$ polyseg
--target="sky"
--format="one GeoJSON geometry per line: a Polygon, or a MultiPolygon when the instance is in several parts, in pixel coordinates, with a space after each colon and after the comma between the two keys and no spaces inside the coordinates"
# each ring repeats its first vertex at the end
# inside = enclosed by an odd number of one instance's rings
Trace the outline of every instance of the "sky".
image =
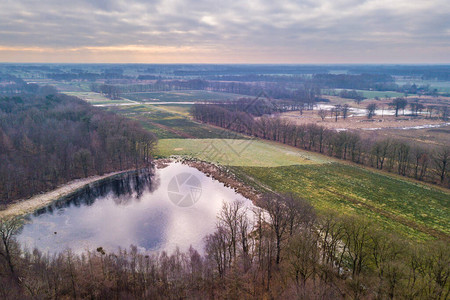
{"type": "Polygon", "coordinates": [[[369,63],[450,63],[450,1],[446,0],[238,0],[125,0],[0,0],[0,62],[133,63],[369,63]]]}

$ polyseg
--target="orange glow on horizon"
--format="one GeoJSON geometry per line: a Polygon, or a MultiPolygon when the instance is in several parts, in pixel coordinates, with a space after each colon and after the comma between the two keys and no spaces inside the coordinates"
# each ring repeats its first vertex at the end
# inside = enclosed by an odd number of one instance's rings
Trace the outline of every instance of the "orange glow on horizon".
{"type": "Polygon", "coordinates": [[[393,53],[388,61],[381,57],[373,57],[371,61],[367,61],[363,56],[353,55],[349,53],[345,56],[330,55],[329,53],[319,53],[313,50],[305,51],[280,48],[244,48],[235,49],[218,45],[214,47],[170,46],[119,45],[117,46],[91,46],[62,48],[38,47],[0,46],[0,62],[13,63],[169,63],[215,63],[219,64],[238,63],[247,63],[256,64],[260,63],[279,64],[289,64],[364,63],[442,63],[442,61],[429,61],[429,56],[423,54],[424,60],[414,62],[402,61],[405,57],[393,53]]]}

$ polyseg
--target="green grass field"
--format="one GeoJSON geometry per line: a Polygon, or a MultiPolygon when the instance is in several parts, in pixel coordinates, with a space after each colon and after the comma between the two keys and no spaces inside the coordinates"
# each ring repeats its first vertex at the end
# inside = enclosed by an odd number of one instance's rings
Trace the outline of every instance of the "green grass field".
{"type": "Polygon", "coordinates": [[[264,141],[251,139],[227,139],[163,139],[159,141],[157,149],[157,155],[165,157],[172,155],[181,155],[194,157],[203,160],[226,165],[237,166],[249,166],[272,167],[293,165],[318,164],[329,163],[331,159],[308,152],[300,152],[296,149],[292,147],[264,141]]]}
{"type": "Polygon", "coordinates": [[[238,173],[245,174],[278,192],[292,192],[310,201],[319,211],[331,209],[346,214],[358,214],[381,224],[384,229],[396,232],[413,239],[422,240],[430,239],[431,236],[447,238],[450,236],[450,194],[437,189],[427,187],[409,181],[397,179],[387,175],[377,173],[353,166],[340,163],[315,164],[268,168],[252,167],[238,167],[238,173]]]}
{"type": "Polygon", "coordinates": [[[233,100],[243,97],[242,95],[233,94],[229,93],[224,93],[207,91],[199,90],[185,90],[181,91],[155,92],[129,93],[125,93],[120,95],[124,98],[136,101],[145,102],[201,102],[233,100]]]}
{"type": "Polygon", "coordinates": [[[77,97],[82,99],[88,102],[93,105],[99,105],[97,104],[103,105],[114,104],[129,103],[133,103],[130,101],[122,99],[118,100],[112,100],[106,97],[99,93],[93,92],[64,92],[64,94],[77,97]]]}
{"type": "Polygon", "coordinates": [[[188,117],[190,116],[190,110],[192,106],[193,105],[187,104],[172,104],[156,105],[155,103],[154,107],[155,107],[168,112],[170,113],[179,114],[183,116],[188,117]]]}
{"type": "MultiPolygon", "coordinates": [[[[389,97],[393,98],[398,97],[403,97],[404,95],[405,94],[393,91],[376,91],[360,90],[356,90],[357,92],[361,92],[365,98],[372,99],[376,97],[383,98],[389,97]]],[[[325,89],[321,91],[323,92],[322,93],[326,95],[333,91],[334,91],[338,94],[342,89],[336,89],[328,90],[330,89],[325,89]]]]}
{"type": "Polygon", "coordinates": [[[143,126],[145,128],[156,134],[159,139],[186,138],[233,138],[237,137],[242,138],[246,138],[232,132],[221,129],[196,122],[187,117],[184,112],[174,113],[173,109],[151,105],[142,105],[118,106],[108,107],[108,110],[127,116],[140,122],[143,126]]]}
{"type": "Polygon", "coordinates": [[[431,90],[432,89],[436,88],[439,93],[450,93],[450,82],[448,81],[428,80],[422,80],[418,79],[410,80],[403,79],[401,80],[396,80],[397,85],[411,84],[415,83],[418,86],[429,85],[431,90]]]}
{"type": "Polygon", "coordinates": [[[364,97],[369,98],[367,99],[372,99],[376,97],[383,98],[389,97],[393,98],[398,97],[402,97],[405,95],[402,93],[391,91],[373,91],[361,90],[357,90],[358,92],[362,92],[364,97]]]}

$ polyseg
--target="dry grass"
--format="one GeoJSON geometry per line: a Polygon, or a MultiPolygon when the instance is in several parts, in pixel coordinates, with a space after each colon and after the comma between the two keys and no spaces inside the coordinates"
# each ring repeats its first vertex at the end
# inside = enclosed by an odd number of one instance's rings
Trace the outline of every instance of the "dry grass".
{"type": "Polygon", "coordinates": [[[313,123],[331,129],[364,129],[387,128],[392,129],[402,127],[409,127],[427,125],[436,125],[445,123],[444,121],[436,119],[427,119],[423,117],[416,117],[404,116],[400,115],[397,119],[395,116],[376,116],[370,120],[365,117],[361,116],[347,117],[347,119],[339,118],[336,123],[335,119],[328,114],[324,121],[318,116],[317,110],[313,111],[304,111],[302,115],[297,111],[288,112],[280,114],[281,117],[289,120],[298,125],[310,124],[313,123]]]}

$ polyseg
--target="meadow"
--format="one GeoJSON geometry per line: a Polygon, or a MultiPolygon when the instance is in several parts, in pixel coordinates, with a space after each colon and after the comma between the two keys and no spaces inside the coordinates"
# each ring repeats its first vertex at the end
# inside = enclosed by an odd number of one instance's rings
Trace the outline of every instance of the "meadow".
{"type": "MultiPolygon", "coordinates": [[[[380,98],[384,98],[388,97],[392,98],[399,97],[404,97],[404,94],[399,92],[391,91],[379,91],[359,90],[354,90],[357,92],[361,92],[365,98],[370,99],[372,99],[376,97],[380,98]]],[[[322,94],[327,95],[333,92],[334,90],[337,94],[343,89],[322,89],[322,94]]]]}
{"type": "Polygon", "coordinates": [[[93,92],[64,92],[64,94],[77,97],[82,99],[88,102],[93,105],[106,105],[115,104],[132,103],[132,102],[125,99],[112,100],[103,95],[99,93],[93,92]]]}
{"type": "Polygon", "coordinates": [[[334,210],[342,214],[357,214],[378,223],[389,232],[396,232],[402,235],[415,240],[426,240],[432,237],[447,239],[450,237],[450,200],[449,193],[438,189],[428,187],[406,180],[398,179],[388,175],[377,173],[357,167],[340,163],[332,163],[330,164],[314,164],[267,168],[255,167],[237,167],[237,173],[244,174],[251,177],[253,182],[260,182],[277,192],[286,193],[293,193],[306,199],[320,211],[334,210]]]}
{"type": "Polygon", "coordinates": [[[186,138],[235,138],[237,135],[240,138],[246,138],[241,135],[219,128],[198,123],[189,118],[187,115],[188,108],[185,106],[176,113],[173,112],[177,110],[173,108],[176,106],[166,106],[146,105],[112,106],[108,107],[108,110],[121,114],[138,121],[143,125],[143,127],[155,133],[159,139],[186,138]]]}
{"type": "Polygon", "coordinates": [[[406,79],[400,79],[395,82],[399,85],[410,84],[414,83],[418,86],[430,85],[430,89],[436,89],[440,93],[450,93],[450,82],[446,81],[436,80],[424,80],[415,78],[410,80],[406,79]]]}
{"type": "Polygon", "coordinates": [[[179,91],[155,92],[125,93],[121,94],[122,97],[128,99],[135,101],[144,102],[211,102],[218,101],[235,100],[244,96],[240,95],[227,93],[214,92],[201,90],[181,90],[179,91]]]}
{"type": "Polygon", "coordinates": [[[297,151],[298,149],[288,146],[261,140],[253,139],[243,139],[236,137],[235,139],[231,138],[211,139],[161,139],[158,144],[156,154],[162,157],[167,157],[171,155],[176,155],[192,157],[202,160],[229,166],[248,166],[271,167],[311,164],[320,164],[332,162],[333,159],[313,153],[297,151]]]}

